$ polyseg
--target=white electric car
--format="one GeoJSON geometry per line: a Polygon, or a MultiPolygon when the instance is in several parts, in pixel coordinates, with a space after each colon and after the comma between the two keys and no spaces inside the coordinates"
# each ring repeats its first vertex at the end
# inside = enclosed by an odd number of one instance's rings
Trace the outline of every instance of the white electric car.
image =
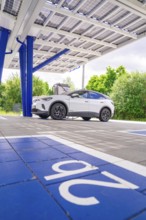
{"type": "Polygon", "coordinates": [[[37,97],[33,99],[32,110],[32,114],[38,115],[41,118],[48,118],[50,115],[52,119],[59,120],[66,118],[66,116],[72,116],[81,117],[84,119],[83,120],[87,121],[94,117],[95,118],[99,118],[100,121],[106,122],[113,116],[114,112],[114,105],[112,100],[107,96],[103,94],[94,91],[84,90],[76,90],[78,91],[71,92],[67,94],[57,95],[52,95],[44,97],[37,97]]]}

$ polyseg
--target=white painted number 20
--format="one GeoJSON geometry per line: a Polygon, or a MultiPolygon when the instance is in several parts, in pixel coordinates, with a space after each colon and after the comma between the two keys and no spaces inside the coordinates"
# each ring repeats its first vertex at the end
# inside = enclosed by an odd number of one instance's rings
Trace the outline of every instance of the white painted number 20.
{"type": "MultiPolygon", "coordinates": [[[[66,200],[77,205],[86,206],[99,204],[101,202],[94,196],[83,198],[73,195],[70,191],[70,187],[72,187],[76,185],[91,185],[98,186],[115,188],[124,189],[135,189],[139,188],[138,186],[133,184],[106,171],[102,171],[101,174],[115,181],[113,182],[101,181],[96,180],[82,179],[75,179],[66,181],[60,184],[59,189],[60,195],[66,200]],[[115,183],[116,180],[117,183],[115,183]]],[[[43,177],[48,181],[51,180],[65,177],[85,172],[100,169],[97,167],[93,166],[85,161],[69,160],[70,161],[66,161],[55,163],[52,167],[52,169],[58,174],[49,175],[51,176],[47,176],[43,177]],[[72,163],[80,164],[84,165],[84,167],[79,169],[73,170],[64,170],[60,168],[63,165],[70,164],[74,164],[72,163]]]]}

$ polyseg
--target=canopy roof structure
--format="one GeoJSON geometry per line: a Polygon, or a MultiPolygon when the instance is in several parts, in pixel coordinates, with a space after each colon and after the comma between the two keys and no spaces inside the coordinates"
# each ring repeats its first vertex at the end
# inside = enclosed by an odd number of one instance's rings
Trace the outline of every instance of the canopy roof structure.
{"type": "Polygon", "coordinates": [[[41,71],[63,73],[74,69],[94,59],[143,37],[146,35],[146,1],[142,0],[40,0],[0,0],[0,26],[10,30],[10,35],[8,40],[6,52],[11,52],[11,54],[5,56],[4,68],[19,69],[19,56],[18,51],[21,45],[16,40],[17,37],[22,43],[28,35],[34,37],[33,56],[33,66],[38,65],[50,57],[58,53],[64,49],[69,49],[68,53],[62,55],[59,59],[55,60],[42,68],[41,71]]]}

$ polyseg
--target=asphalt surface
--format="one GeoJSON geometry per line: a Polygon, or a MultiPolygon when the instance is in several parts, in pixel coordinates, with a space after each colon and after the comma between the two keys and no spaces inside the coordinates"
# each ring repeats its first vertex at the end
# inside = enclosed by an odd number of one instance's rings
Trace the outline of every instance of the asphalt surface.
{"type": "Polygon", "coordinates": [[[97,120],[92,120],[88,122],[84,121],[80,119],[71,118],[61,121],[57,121],[49,119],[45,120],[35,117],[31,118],[23,117],[6,117],[0,116],[0,137],[14,136],[43,135],[53,135],[73,142],[108,154],[119,157],[126,160],[140,164],[146,166],[146,122],[132,122],[116,121],[112,120],[106,123],[101,122],[97,120]]]}

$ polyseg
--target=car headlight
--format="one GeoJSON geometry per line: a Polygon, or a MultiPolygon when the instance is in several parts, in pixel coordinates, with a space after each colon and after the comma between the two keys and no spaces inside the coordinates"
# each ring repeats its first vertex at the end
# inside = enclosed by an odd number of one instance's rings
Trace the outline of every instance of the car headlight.
{"type": "Polygon", "coordinates": [[[41,99],[44,101],[49,101],[53,98],[51,97],[46,97],[41,99]]]}

